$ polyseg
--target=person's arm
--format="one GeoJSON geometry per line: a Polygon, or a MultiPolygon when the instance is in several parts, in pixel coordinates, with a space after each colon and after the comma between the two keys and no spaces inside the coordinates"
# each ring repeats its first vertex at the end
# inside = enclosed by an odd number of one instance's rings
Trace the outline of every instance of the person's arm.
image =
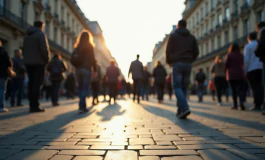
{"type": "Polygon", "coordinates": [[[251,48],[247,46],[244,48],[244,72],[246,76],[249,66],[250,62],[251,58],[250,60],[251,55],[250,57],[251,53],[251,48]]]}
{"type": "Polygon", "coordinates": [[[63,71],[64,72],[68,70],[68,66],[65,61],[62,61],[63,71]]]}
{"type": "Polygon", "coordinates": [[[197,41],[195,37],[194,36],[193,46],[192,50],[193,48],[193,60],[194,60],[198,57],[199,53],[199,50],[197,41]]]}
{"type": "Polygon", "coordinates": [[[225,71],[229,68],[230,62],[230,60],[229,55],[227,55],[225,63],[225,71]]]}
{"type": "Polygon", "coordinates": [[[46,63],[50,62],[49,61],[50,55],[48,42],[46,37],[43,32],[42,34],[41,32],[40,36],[39,41],[40,39],[40,51],[46,63]]]}
{"type": "Polygon", "coordinates": [[[166,61],[167,64],[171,64],[172,59],[171,58],[174,51],[174,37],[172,33],[169,37],[166,49],[166,53],[165,57],[166,61]]]}

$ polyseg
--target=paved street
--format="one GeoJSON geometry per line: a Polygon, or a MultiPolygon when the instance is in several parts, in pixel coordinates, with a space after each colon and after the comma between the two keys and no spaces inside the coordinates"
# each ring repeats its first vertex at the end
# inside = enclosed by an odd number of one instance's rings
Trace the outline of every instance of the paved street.
{"type": "Polygon", "coordinates": [[[225,104],[225,106],[218,108],[208,97],[205,103],[198,104],[196,100],[193,96],[189,102],[191,106],[192,113],[188,120],[178,120],[175,115],[176,110],[175,101],[166,100],[165,104],[157,104],[156,99],[152,99],[148,102],[144,100],[140,105],[133,103],[131,99],[127,99],[119,100],[117,105],[108,105],[108,103],[102,103],[93,107],[89,113],[79,114],[77,110],[77,99],[73,100],[63,100],[60,107],[51,107],[51,104],[43,101],[42,106],[47,109],[45,113],[41,113],[29,114],[27,106],[20,108],[12,108],[9,113],[0,113],[0,159],[15,160],[25,159],[30,160],[142,160],[233,160],[254,160],[265,159],[265,116],[262,116],[260,112],[238,111],[234,111],[230,110],[231,104],[225,104]]]}

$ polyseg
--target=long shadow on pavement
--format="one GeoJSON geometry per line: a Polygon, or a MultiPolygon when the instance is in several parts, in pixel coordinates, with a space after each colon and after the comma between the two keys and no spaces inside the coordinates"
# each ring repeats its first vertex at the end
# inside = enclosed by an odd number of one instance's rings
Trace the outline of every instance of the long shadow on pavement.
{"type": "Polygon", "coordinates": [[[121,107],[122,108],[119,104],[116,103],[116,104],[106,106],[101,112],[97,112],[97,115],[102,117],[101,121],[108,121],[112,119],[112,118],[116,116],[120,116],[124,114],[126,112],[125,110],[121,111],[121,107]]]}

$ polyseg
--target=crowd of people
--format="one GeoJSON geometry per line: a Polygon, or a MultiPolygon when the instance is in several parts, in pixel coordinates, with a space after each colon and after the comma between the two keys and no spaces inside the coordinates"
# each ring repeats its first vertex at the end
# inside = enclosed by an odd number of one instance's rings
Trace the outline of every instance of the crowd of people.
{"type": "Polygon", "coordinates": [[[238,109],[245,110],[246,92],[246,86],[248,83],[253,93],[254,105],[250,110],[261,110],[264,106],[264,82],[265,42],[265,22],[262,22],[257,25],[257,32],[250,33],[248,37],[248,44],[245,45],[243,53],[241,53],[241,46],[236,43],[231,44],[225,57],[217,56],[210,68],[212,75],[211,79],[204,74],[203,69],[199,69],[194,79],[194,84],[191,85],[190,80],[192,64],[196,59],[199,54],[198,44],[196,38],[186,28],[187,22],[184,20],[179,20],[178,27],[169,37],[165,58],[168,65],[172,68],[172,72],[167,73],[164,65],[159,60],[151,74],[139,59],[141,55],[137,55],[136,60],[131,63],[129,70],[128,77],[132,77],[133,81],[133,85],[127,82],[122,76],[119,69],[114,60],[111,60],[105,74],[95,58],[93,38],[89,31],[83,30],[78,37],[74,46],[74,50],[70,61],[74,68],[68,70],[68,66],[59,53],[57,53],[50,59],[50,51],[46,36],[43,32],[44,28],[44,23],[40,21],[36,21],[33,27],[29,28],[23,42],[23,50],[19,49],[15,50],[15,57],[11,60],[0,41],[0,112],[6,112],[3,101],[9,98],[11,107],[18,106],[23,106],[22,101],[23,98],[29,98],[29,112],[44,112],[45,110],[40,108],[39,98],[42,96],[48,101],[51,97],[52,106],[59,106],[59,99],[62,87],[66,90],[65,95],[68,99],[73,98],[78,94],[79,98],[79,109],[81,113],[88,112],[89,110],[86,100],[91,88],[92,94],[92,105],[97,105],[99,102],[99,95],[103,95],[105,101],[107,100],[105,95],[109,95],[108,104],[116,103],[117,96],[119,95],[123,98],[125,94],[133,95],[132,99],[140,104],[140,100],[149,100],[149,95],[156,93],[158,102],[163,104],[165,89],[172,100],[173,90],[176,96],[178,109],[176,116],[181,119],[185,119],[191,113],[189,105],[187,101],[188,93],[193,93],[194,87],[198,96],[198,102],[203,102],[203,97],[205,93],[205,82],[209,81],[208,86],[213,100],[216,100],[218,106],[222,106],[222,95],[225,93],[228,100],[228,93],[231,88],[232,93],[233,103],[232,109],[238,109]]]}

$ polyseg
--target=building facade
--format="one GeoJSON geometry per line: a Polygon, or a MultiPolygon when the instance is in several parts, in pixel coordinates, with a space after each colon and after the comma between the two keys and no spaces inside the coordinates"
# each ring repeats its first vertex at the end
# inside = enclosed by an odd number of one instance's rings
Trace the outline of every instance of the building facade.
{"type": "Polygon", "coordinates": [[[224,57],[227,53],[228,48],[231,43],[236,42],[240,44],[242,48],[247,42],[247,35],[251,32],[255,31],[256,23],[260,22],[265,20],[264,16],[265,10],[265,0],[185,0],[186,9],[183,13],[183,19],[187,20],[188,25],[187,28],[194,34],[198,41],[200,52],[199,58],[193,63],[192,79],[199,68],[202,68],[207,75],[208,78],[211,78],[211,74],[209,70],[212,63],[216,55],[219,55],[224,57]]]}

